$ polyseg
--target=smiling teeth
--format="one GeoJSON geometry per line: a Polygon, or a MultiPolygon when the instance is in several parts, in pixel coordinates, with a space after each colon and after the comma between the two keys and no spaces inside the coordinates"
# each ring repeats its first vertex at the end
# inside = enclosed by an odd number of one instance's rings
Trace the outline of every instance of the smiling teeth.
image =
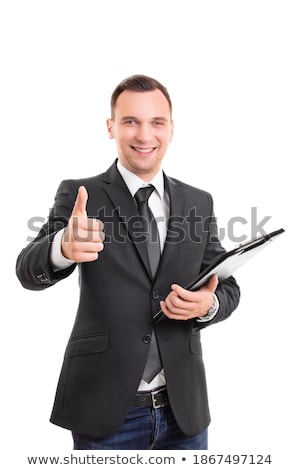
{"type": "Polygon", "coordinates": [[[148,153],[152,151],[154,149],[152,148],[146,148],[148,149],[143,148],[139,148],[135,147],[135,149],[139,152],[144,153],[148,153]]]}

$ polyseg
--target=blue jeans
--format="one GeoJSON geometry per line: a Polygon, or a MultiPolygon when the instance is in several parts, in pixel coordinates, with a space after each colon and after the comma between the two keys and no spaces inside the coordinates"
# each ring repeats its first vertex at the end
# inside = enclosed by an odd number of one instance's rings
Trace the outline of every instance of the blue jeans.
{"type": "Polygon", "coordinates": [[[126,419],[120,428],[115,434],[103,439],[99,439],[77,434],[73,432],[74,450],[162,450],[166,449],[173,450],[177,449],[196,450],[207,450],[207,429],[197,435],[191,436],[187,436],[181,432],[177,425],[169,405],[154,410],[152,407],[132,406],[126,419]]]}

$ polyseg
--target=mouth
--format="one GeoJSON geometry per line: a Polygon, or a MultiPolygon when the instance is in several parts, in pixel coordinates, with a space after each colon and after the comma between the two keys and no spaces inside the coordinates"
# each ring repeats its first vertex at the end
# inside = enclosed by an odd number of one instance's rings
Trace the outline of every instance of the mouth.
{"type": "Polygon", "coordinates": [[[149,147],[145,148],[141,147],[129,146],[138,154],[144,156],[149,156],[155,151],[157,147],[149,147]]]}

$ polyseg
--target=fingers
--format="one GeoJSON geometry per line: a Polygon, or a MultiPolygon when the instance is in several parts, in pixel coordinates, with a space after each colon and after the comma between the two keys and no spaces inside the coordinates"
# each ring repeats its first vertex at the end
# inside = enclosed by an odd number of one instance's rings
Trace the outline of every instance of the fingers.
{"type": "Polygon", "coordinates": [[[180,320],[187,320],[193,316],[197,316],[198,306],[194,298],[193,293],[175,284],[171,286],[172,290],[165,300],[160,303],[161,310],[171,319],[180,320]]]}
{"type": "Polygon", "coordinates": [[[86,208],[88,197],[88,192],[84,186],[80,186],[78,190],[77,196],[68,225],[63,235],[61,245],[61,249],[63,256],[75,262],[87,262],[96,260],[104,247],[103,242],[105,238],[104,231],[104,226],[101,220],[92,218],[88,218],[86,208]]]}
{"type": "MultiPolygon", "coordinates": [[[[193,301],[194,299],[194,292],[192,291],[187,290],[180,286],[176,284],[172,284],[171,287],[172,291],[176,293],[180,298],[186,301],[193,301]]],[[[211,292],[215,292],[216,289],[218,285],[218,277],[216,274],[211,276],[209,280],[199,291],[204,290],[208,290],[211,292]]]]}
{"type": "Polygon", "coordinates": [[[176,297],[181,297],[179,298],[185,301],[192,301],[194,300],[194,296],[193,292],[186,289],[176,284],[172,284],[171,287],[172,292],[170,293],[176,294],[176,297]]]}
{"type": "Polygon", "coordinates": [[[218,277],[215,275],[209,279],[208,283],[197,291],[189,291],[174,283],[171,287],[171,292],[164,301],[161,301],[160,306],[162,311],[168,318],[176,320],[187,320],[193,318],[204,316],[207,312],[213,303],[213,294],[218,284],[218,277]]]}
{"type": "MultiPolygon", "coordinates": [[[[162,311],[169,319],[176,320],[188,320],[194,317],[191,310],[189,309],[184,309],[175,307],[170,301],[169,296],[165,301],[161,301],[160,303],[160,307],[162,311]]],[[[196,312],[194,316],[198,316],[196,314],[196,312]]]]}
{"type": "Polygon", "coordinates": [[[103,224],[101,221],[94,219],[80,219],[76,216],[71,218],[62,238],[61,250],[63,255],[67,258],[76,262],[82,262],[93,261],[98,258],[99,254],[104,248],[103,242],[105,238],[103,230],[103,224]]]}
{"type": "Polygon", "coordinates": [[[74,216],[73,215],[69,222],[72,226],[72,234],[78,242],[96,242],[103,241],[105,237],[104,234],[104,226],[103,222],[97,219],[74,216]]]}

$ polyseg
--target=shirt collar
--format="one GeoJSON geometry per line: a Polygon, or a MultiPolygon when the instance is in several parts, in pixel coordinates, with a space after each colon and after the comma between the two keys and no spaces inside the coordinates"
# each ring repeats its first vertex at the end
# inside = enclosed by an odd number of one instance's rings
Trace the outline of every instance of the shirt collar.
{"type": "Polygon", "coordinates": [[[118,159],[117,166],[118,170],[125,182],[133,197],[139,188],[149,186],[150,184],[154,186],[161,199],[163,199],[164,195],[164,181],[163,172],[161,168],[157,174],[153,177],[151,181],[147,182],[144,181],[136,175],[130,171],[121,164],[118,159]]]}

